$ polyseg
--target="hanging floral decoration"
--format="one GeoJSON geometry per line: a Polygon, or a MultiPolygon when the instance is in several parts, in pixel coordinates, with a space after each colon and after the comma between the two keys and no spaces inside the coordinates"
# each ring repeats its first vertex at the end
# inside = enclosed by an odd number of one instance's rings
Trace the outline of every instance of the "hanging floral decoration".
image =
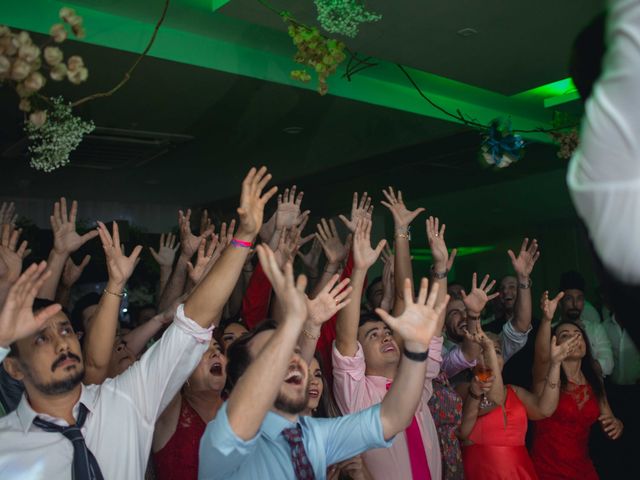
{"type": "Polygon", "coordinates": [[[47,112],[41,111],[32,113],[25,127],[29,140],[28,152],[30,153],[30,164],[33,168],[46,172],[52,171],[69,163],[69,154],[76,149],[81,142],[84,135],[93,131],[95,127],[92,121],[85,121],[73,114],[70,104],[66,103],[61,96],[51,99],[53,105],[47,112]]]}
{"type": "Polygon", "coordinates": [[[356,37],[359,31],[360,23],[380,21],[382,15],[365,10],[364,0],[314,0],[317,11],[317,18],[322,28],[328,32],[343,35],[352,38],[356,37]]]}
{"type": "Polygon", "coordinates": [[[524,149],[525,143],[521,136],[513,133],[511,127],[510,122],[504,122],[499,119],[494,119],[485,133],[484,133],[480,152],[482,157],[487,164],[500,168],[505,168],[521,159],[524,154],[524,149]]]}
{"type": "MultiPolygon", "coordinates": [[[[287,15],[283,15],[284,20],[289,23],[288,33],[297,49],[294,58],[295,62],[309,68],[316,73],[318,80],[318,94],[325,95],[328,91],[327,78],[335,72],[339,64],[345,60],[346,56],[344,52],[346,46],[342,42],[324,37],[316,27],[308,27],[297,22],[287,15]]],[[[291,78],[307,83],[311,80],[311,74],[304,68],[291,71],[291,78]]]]}
{"type": "Polygon", "coordinates": [[[561,159],[570,160],[579,143],[579,137],[577,128],[573,128],[565,131],[550,132],[550,135],[555,143],[559,146],[557,157],[561,159]]]}

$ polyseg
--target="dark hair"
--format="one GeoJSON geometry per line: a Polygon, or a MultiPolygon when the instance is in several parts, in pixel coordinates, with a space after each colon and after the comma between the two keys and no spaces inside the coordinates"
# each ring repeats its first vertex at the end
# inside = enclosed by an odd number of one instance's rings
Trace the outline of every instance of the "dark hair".
{"type": "Polygon", "coordinates": [[[381,317],[377,314],[374,312],[364,311],[360,316],[359,320],[358,327],[360,327],[369,322],[381,322],[383,321],[381,317]]]}
{"type": "Polygon", "coordinates": [[[602,71],[602,66],[606,48],[605,41],[605,26],[606,14],[603,12],[594,18],[578,35],[574,41],[572,48],[569,68],[569,72],[578,91],[584,103],[588,99],[592,92],[595,83],[600,76],[602,71]]]}
{"type": "Polygon", "coordinates": [[[366,299],[369,300],[369,296],[373,294],[373,290],[377,283],[381,283],[382,282],[382,278],[383,277],[379,276],[375,278],[374,278],[369,284],[366,290],[365,295],[366,299]]]}
{"type": "Polygon", "coordinates": [[[325,372],[326,372],[322,358],[319,352],[315,352],[314,357],[319,364],[322,375],[323,392],[316,410],[311,415],[316,418],[332,418],[341,416],[341,413],[336,404],[332,392],[332,390],[326,376],[325,372]]]}
{"type": "Polygon", "coordinates": [[[91,306],[96,305],[100,302],[101,295],[95,292],[91,292],[86,294],[77,300],[72,311],[70,318],[73,328],[75,332],[84,332],[83,313],[84,310],[91,306]]]}
{"type": "Polygon", "coordinates": [[[567,271],[562,274],[560,279],[560,283],[559,290],[564,291],[570,289],[574,289],[579,290],[583,292],[585,291],[585,281],[583,276],[579,273],[575,271],[567,271]]]}
{"type": "MultiPolygon", "coordinates": [[[[592,389],[597,399],[600,401],[605,397],[604,385],[600,374],[591,350],[588,337],[584,329],[577,323],[570,321],[562,321],[554,327],[552,334],[554,336],[561,325],[573,325],[581,332],[586,348],[586,353],[581,362],[581,371],[592,389]]],[[[562,368],[560,375],[561,381],[561,387],[565,390],[568,382],[568,380],[562,368]]]]}
{"type": "MultiPolygon", "coordinates": [[[[34,314],[52,305],[58,304],[56,302],[48,299],[40,298],[35,298],[33,303],[32,310],[34,314]]],[[[16,342],[14,342],[8,346],[10,350],[7,356],[10,357],[19,357],[19,352],[18,347],[16,342]]],[[[68,312],[63,307],[62,311],[67,317],[69,316],[68,312]]]]}
{"type": "Polygon", "coordinates": [[[244,373],[253,360],[249,348],[249,344],[254,337],[260,333],[270,330],[275,330],[277,327],[277,322],[272,319],[265,319],[257,325],[255,329],[243,336],[238,338],[233,342],[229,346],[226,353],[227,359],[226,374],[227,372],[227,389],[230,393],[239,379],[244,373]]]}
{"type": "Polygon", "coordinates": [[[221,330],[219,331],[224,332],[229,325],[236,324],[240,325],[248,330],[248,328],[239,314],[237,314],[221,320],[216,330],[221,330]]]}

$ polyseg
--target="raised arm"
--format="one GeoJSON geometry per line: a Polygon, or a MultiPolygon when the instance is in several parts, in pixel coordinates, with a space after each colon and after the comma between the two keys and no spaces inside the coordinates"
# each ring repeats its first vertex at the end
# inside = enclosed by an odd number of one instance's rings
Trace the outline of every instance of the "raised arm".
{"type": "Polygon", "coordinates": [[[74,200],[68,212],[66,199],[62,197],[59,202],[55,202],[54,207],[53,214],[50,218],[51,225],[53,233],[53,248],[50,253],[48,261],[49,268],[52,273],[42,287],[38,295],[41,298],[54,300],[58,286],[66,261],[70,254],[77,250],[88,241],[98,236],[97,230],[92,230],[81,236],[76,232],[76,223],[78,207],[78,203],[74,200]]]}
{"type": "Polygon", "coordinates": [[[459,431],[459,438],[462,440],[466,440],[472,432],[480,412],[480,402],[484,393],[486,396],[493,386],[493,378],[490,378],[487,382],[482,382],[475,376],[473,376],[467,390],[466,391],[467,393],[464,399],[462,414],[462,419],[459,431]]]}
{"type": "Polygon", "coordinates": [[[439,288],[440,301],[447,293],[448,279],[448,275],[458,250],[454,249],[451,253],[450,257],[444,237],[446,228],[445,224],[440,225],[438,217],[429,217],[426,222],[426,229],[428,241],[432,254],[433,262],[431,274],[431,285],[438,284],[439,288]]]}
{"type": "Polygon", "coordinates": [[[11,286],[5,299],[0,308],[0,363],[8,352],[9,347],[13,342],[29,336],[38,331],[46,321],[61,310],[61,305],[55,304],[44,308],[34,315],[33,310],[33,304],[37,294],[42,285],[52,273],[45,271],[47,265],[45,261],[39,264],[33,264],[24,271],[11,286]]]}
{"type": "Polygon", "coordinates": [[[487,398],[495,404],[498,405],[504,405],[506,396],[502,375],[496,352],[496,347],[491,339],[489,339],[479,326],[477,332],[472,334],[473,340],[481,346],[483,351],[483,356],[485,364],[492,371],[492,383],[491,387],[487,393],[487,398]]]}
{"type": "Polygon", "coordinates": [[[384,437],[387,441],[408,427],[414,415],[422,395],[426,369],[427,351],[432,338],[441,332],[442,326],[443,312],[448,301],[448,294],[441,302],[437,302],[439,285],[434,286],[428,296],[428,279],[423,278],[420,287],[417,302],[413,301],[413,293],[410,280],[406,279],[403,291],[405,308],[404,312],[397,318],[380,309],[376,309],[376,313],[403,339],[403,358],[390,390],[384,398],[381,407],[381,415],[384,437]]]}
{"type": "Polygon", "coordinates": [[[517,258],[512,250],[508,250],[508,254],[510,258],[517,277],[518,285],[518,292],[512,322],[515,329],[521,332],[526,332],[531,328],[532,314],[531,281],[530,278],[531,273],[540,255],[536,238],[530,244],[528,238],[524,238],[520,251],[517,258]]]}
{"type": "Polygon", "coordinates": [[[18,247],[19,236],[22,230],[16,229],[11,223],[3,223],[0,229],[0,304],[4,300],[10,289],[19,277],[22,269],[23,260],[26,255],[27,249],[27,241],[22,241],[18,247]]]}
{"type": "Polygon", "coordinates": [[[186,316],[192,319],[205,328],[218,323],[225,305],[239,277],[249,251],[249,247],[253,244],[262,224],[264,207],[266,203],[277,191],[277,186],[264,193],[262,192],[271,178],[265,166],[257,170],[253,167],[243,181],[240,206],[237,210],[240,220],[240,224],[236,235],[229,248],[225,249],[220,258],[193,291],[187,300],[184,308],[186,316]]]}
{"type": "Polygon", "coordinates": [[[559,345],[555,336],[551,339],[550,350],[549,367],[541,395],[535,395],[520,387],[516,387],[516,393],[525,406],[529,420],[538,420],[549,417],[554,413],[558,405],[560,390],[560,375],[561,365],[564,360],[576,350],[581,337],[575,336],[559,345]]]}
{"type": "Polygon", "coordinates": [[[200,245],[202,240],[213,232],[212,226],[197,236],[192,233],[190,224],[191,212],[189,208],[185,214],[179,209],[178,217],[180,236],[181,253],[166,286],[161,295],[158,304],[158,310],[165,310],[179,297],[184,293],[187,278],[188,264],[200,245]]]}
{"type": "Polygon", "coordinates": [[[535,345],[534,361],[532,373],[533,378],[532,382],[533,391],[540,396],[544,388],[544,381],[550,366],[549,361],[551,353],[551,324],[559,302],[564,297],[564,292],[559,292],[554,299],[549,299],[548,291],[544,291],[541,300],[542,319],[536,336],[535,345]]]}
{"type": "Polygon", "coordinates": [[[243,440],[247,441],[255,437],[268,411],[272,408],[289,367],[307,316],[307,309],[305,296],[306,278],[302,275],[294,282],[292,263],[287,263],[283,273],[278,265],[273,252],[267,247],[259,245],[257,251],[262,266],[280,300],[284,314],[282,319],[274,333],[237,382],[228,400],[227,413],[229,424],[234,433],[243,440]]]}
{"type": "Polygon", "coordinates": [[[118,323],[119,310],[125,285],[132,274],[138,262],[138,258],[142,250],[142,246],[136,246],[129,257],[126,256],[120,243],[119,231],[117,223],[113,221],[113,237],[102,222],[98,222],[98,230],[105,253],[108,273],[108,281],[93,318],[88,326],[84,342],[85,364],[84,384],[100,384],[107,378],[109,363],[112,355],[118,323]]]}
{"type": "MultiPolygon", "coordinates": [[[[462,293],[462,298],[466,308],[467,328],[467,332],[472,335],[482,331],[480,321],[480,316],[488,301],[497,297],[499,293],[490,294],[491,289],[495,286],[495,279],[489,283],[489,275],[485,275],[480,285],[477,285],[477,273],[472,274],[472,287],[471,292],[467,295],[463,289],[462,293]]],[[[472,337],[466,335],[461,346],[461,350],[466,360],[470,362],[478,358],[481,352],[481,348],[478,342],[473,341],[472,337]]]]}
{"type": "Polygon", "coordinates": [[[56,300],[66,308],[69,308],[69,301],[72,287],[79,279],[91,259],[91,255],[86,255],[78,266],[73,261],[71,257],[67,258],[63,271],[61,280],[56,295],[56,300]]]}
{"type": "Polygon", "coordinates": [[[364,218],[358,221],[356,226],[353,244],[353,251],[354,265],[351,277],[351,283],[353,300],[338,314],[336,326],[336,347],[342,356],[355,356],[358,346],[357,336],[360,315],[362,291],[367,270],[375,263],[387,241],[382,239],[374,250],[371,246],[371,220],[364,218]]]}
{"type": "Polygon", "coordinates": [[[331,218],[328,223],[323,217],[318,225],[317,223],[317,232],[316,237],[326,257],[326,263],[322,273],[311,295],[313,298],[320,291],[321,291],[332,276],[339,273],[342,264],[348,256],[352,240],[350,235],[344,243],[342,242],[339,235],[334,221],[331,218]]]}
{"type": "Polygon", "coordinates": [[[160,279],[158,287],[157,297],[158,301],[162,296],[171,275],[177,250],[180,248],[180,242],[176,242],[177,237],[171,233],[161,234],[160,238],[158,252],[151,247],[149,249],[153,257],[159,265],[160,271],[160,279]]]}
{"type": "Polygon", "coordinates": [[[398,315],[404,310],[403,295],[403,287],[405,278],[409,278],[413,286],[413,275],[409,242],[410,234],[410,223],[420,214],[426,210],[423,208],[418,208],[413,211],[408,210],[405,205],[403,199],[402,192],[398,190],[397,196],[392,187],[388,187],[388,190],[382,190],[387,201],[381,201],[381,204],[388,208],[392,214],[394,221],[395,263],[394,267],[396,287],[396,297],[393,310],[394,315],[398,315]]]}

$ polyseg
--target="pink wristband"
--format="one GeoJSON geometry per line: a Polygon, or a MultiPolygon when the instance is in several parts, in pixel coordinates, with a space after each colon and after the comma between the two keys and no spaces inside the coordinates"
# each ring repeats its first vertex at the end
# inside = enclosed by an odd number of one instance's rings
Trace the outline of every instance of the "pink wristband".
{"type": "Polygon", "coordinates": [[[233,246],[245,248],[250,248],[254,245],[252,244],[254,243],[236,239],[235,238],[231,240],[231,243],[233,246]]]}

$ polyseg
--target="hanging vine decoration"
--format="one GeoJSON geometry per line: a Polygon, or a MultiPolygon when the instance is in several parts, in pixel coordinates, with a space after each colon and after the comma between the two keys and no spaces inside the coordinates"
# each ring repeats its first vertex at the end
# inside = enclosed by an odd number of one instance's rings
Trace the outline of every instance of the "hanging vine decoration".
{"type": "Polygon", "coordinates": [[[352,76],[365,70],[379,65],[376,63],[371,61],[372,57],[360,58],[357,52],[353,52],[346,47],[346,50],[349,55],[349,60],[347,64],[345,73],[343,74],[342,78],[346,78],[350,83],[352,76]]]}
{"type": "Polygon", "coordinates": [[[381,19],[382,15],[365,10],[364,0],[314,0],[317,11],[317,17],[318,21],[324,30],[331,33],[343,35],[350,38],[356,37],[359,32],[360,24],[367,22],[375,22],[381,19]]]}
{"type": "Polygon", "coordinates": [[[62,97],[50,98],[42,93],[47,81],[47,77],[54,81],[62,81],[66,79],[71,83],[77,85],[86,81],[90,73],[81,56],[75,55],[69,57],[65,64],[63,51],[55,44],[61,44],[72,34],[78,39],[83,39],[86,34],[82,18],[72,8],[62,7],[59,12],[59,17],[62,22],[54,24],[49,31],[50,37],[44,45],[40,46],[34,44],[28,32],[13,33],[8,26],[0,26],[0,84],[8,85],[13,88],[20,99],[19,107],[25,114],[25,129],[29,142],[30,163],[33,168],[47,172],[54,170],[69,163],[69,155],[81,142],[84,135],[94,130],[95,126],[92,121],[85,121],[71,112],[73,108],[95,99],[113,95],[130,79],[133,72],[154,43],[158,31],[166,16],[170,0],[165,0],[162,14],[146,47],[118,84],[108,91],[93,94],[70,103],[65,101],[62,97]]]}

